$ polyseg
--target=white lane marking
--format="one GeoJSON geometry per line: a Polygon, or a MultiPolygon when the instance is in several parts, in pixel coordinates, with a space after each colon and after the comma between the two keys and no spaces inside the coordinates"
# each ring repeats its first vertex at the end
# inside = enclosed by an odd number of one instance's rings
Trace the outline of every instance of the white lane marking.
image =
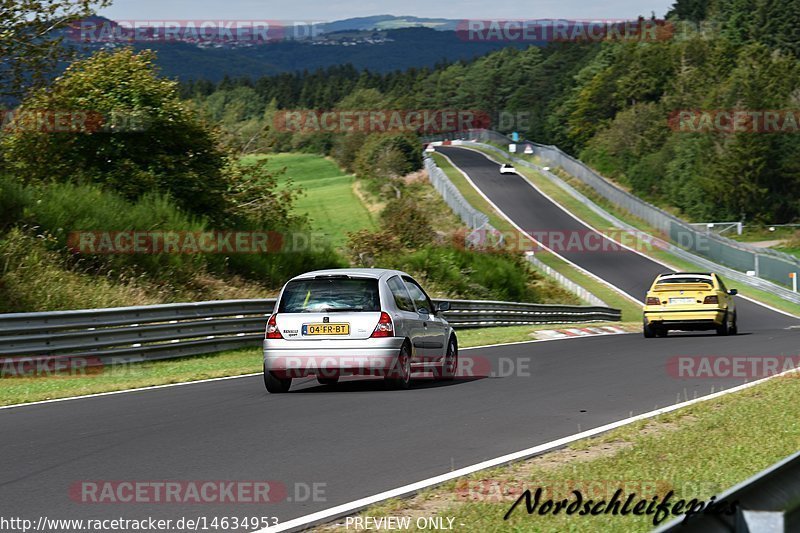
{"type": "MultiPolygon", "coordinates": [[[[249,377],[262,375],[262,372],[252,373],[199,380],[168,384],[149,386],[105,392],[30,402],[0,406],[0,410],[21,407],[61,402],[82,399],[100,397],[133,392],[142,392],[173,387],[205,383],[249,377]]],[[[553,340],[564,340],[567,338],[579,338],[577,337],[567,337],[564,339],[540,339],[483,345],[459,348],[459,351],[495,347],[542,342],[553,340]]],[[[620,329],[620,334],[629,334],[628,333],[620,329]]]]}
{"type": "Polygon", "coordinates": [[[196,384],[213,382],[254,376],[263,374],[260,372],[252,373],[233,376],[229,376],[176,383],[141,387],[98,393],[45,400],[40,401],[0,406],[0,410],[21,407],[53,403],[82,399],[100,397],[141,391],[145,391],[196,384]]]}
{"type": "MultiPolygon", "coordinates": [[[[631,300],[636,304],[641,305],[641,301],[623,290],[564,257],[547,246],[539,242],[523,229],[493,202],[472,180],[466,172],[452,162],[448,156],[442,153],[436,152],[443,157],[458,171],[459,171],[470,184],[484,199],[488,203],[494,208],[497,213],[514,227],[519,232],[538,246],[548,251],[557,257],[585,275],[606,286],[612,290],[631,300]]],[[[462,149],[475,151],[483,156],[482,152],[468,148],[462,149]]],[[[527,182],[526,178],[519,177],[527,182]]]]}
{"type": "Polygon", "coordinates": [[[794,369],[790,369],[782,373],[670,406],[648,412],[565,437],[499,457],[393,489],[314,513],[290,520],[280,524],[252,532],[255,533],[270,533],[290,530],[328,522],[339,517],[350,515],[369,506],[388,499],[411,495],[423,489],[442,484],[448,481],[483,470],[522,460],[585,438],[593,436],[639,421],[667,413],[695,404],[747,389],[765,382],[798,371],[794,369]]]}
{"type": "MultiPolygon", "coordinates": [[[[517,174],[529,185],[536,191],[577,221],[589,229],[603,236],[604,238],[637,254],[675,272],[681,271],[675,267],[664,262],[659,259],[649,256],[644,253],[606,236],[601,232],[580,218],[544,192],[528,178],[521,174],[517,174]]],[[[791,313],[774,307],[769,304],[759,301],[744,295],[739,295],[739,297],[775,312],[794,318],[800,319],[800,316],[791,313]]],[[[477,149],[461,145],[461,149],[470,150],[480,154],[489,160],[497,164],[501,164],[498,161],[489,155],[477,149]]],[[[486,199],[488,200],[503,217],[510,221],[510,219],[490,201],[486,197],[478,187],[470,180],[473,187],[486,199]]],[[[624,295],[634,299],[639,304],[644,303],[618,288],[606,282],[624,295]]],[[[437,152],[444,157],[457,169],[466,176],[466,174],[458,167],[443,153],[437,152]]],[[[515,223],[514,225],[517,229],[522,231],[515,223]]],[[[526,235],[530,237],[528,234],[523,231],[526,235]]],[[[561,258],[568,262],[568,260],[561,258]]]]}

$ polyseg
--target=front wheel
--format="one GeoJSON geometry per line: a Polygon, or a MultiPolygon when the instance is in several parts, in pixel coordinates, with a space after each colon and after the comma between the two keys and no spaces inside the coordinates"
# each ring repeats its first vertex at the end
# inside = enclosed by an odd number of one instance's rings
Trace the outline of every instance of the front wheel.
{"type": "Polygon", "coordinates": [[[270,393],[285,393],[289,391],[292,382],[292,378],[280,378],[275,373],[267,371],[265,366],[264,371],[264,381],[266,389],[270,393]]]}
{"type": "Polygon", "coordinates": [[[434,369],[434,378],[441,381],[450,381],[454,379],[457,370],[458,362],[457,340],[452,336],[448,343],[448,347],[441,366],[434,369]]]}

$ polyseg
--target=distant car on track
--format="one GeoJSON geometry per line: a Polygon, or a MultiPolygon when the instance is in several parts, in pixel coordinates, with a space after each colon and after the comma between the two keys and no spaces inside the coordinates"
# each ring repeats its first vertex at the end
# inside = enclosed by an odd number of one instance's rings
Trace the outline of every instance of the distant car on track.
{"type": "Polygon", "coordinates": [[[421,286],[407,274],[401,271],[382,269],[330,269],[303,274],[288,281],[281,291],[274,311],[268,321],[263,345],[265,386],[270,393],[288,392],[293,378],[314,375],[321,384],[334,385],[342,375],[381,375],[396,388],[408,389],[413,372],[432,371],[436,379],[453,380],[458,366],[457,338],[453,329],[441,314],[449,309],[449,302],[440,302],[436,308],[421,286]]]}
{"type": "Polygon", "coordinates": [[[509,164],[502,164],[499,169],[501,174],[516,174],[516,171],[513,165],[509,164]]]}
{"type": "Polygon", "coordinates": [[[643,335],[648,338],[666,336],[669,330],[715,330],[720,335],[735,335],[738,331],[736,310],[734,296],[739,292],[735,289],[727,289],[720,277],[713,273],[668,273],[657,276],[646,296],[646,302],[643,308],[643,335]]]}

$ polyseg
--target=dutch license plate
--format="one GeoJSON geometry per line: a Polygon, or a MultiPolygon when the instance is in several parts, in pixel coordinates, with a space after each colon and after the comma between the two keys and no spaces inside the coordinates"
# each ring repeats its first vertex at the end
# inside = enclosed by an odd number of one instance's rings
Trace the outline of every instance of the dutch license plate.
{"type": "Polygon", "coordinates": [[[690,304],[695,303],[695,299],[690,297],[689,298],[683,297],[685,298],[669,298],[669,303],[672,304],[690,304]]]}
{"type": "Polygon", "coordinates": [[[304,324],[302,327],[302,335],[312,336],[313,335],[349,335],[349,323],[317,323],[313,324],[304,324]]]}

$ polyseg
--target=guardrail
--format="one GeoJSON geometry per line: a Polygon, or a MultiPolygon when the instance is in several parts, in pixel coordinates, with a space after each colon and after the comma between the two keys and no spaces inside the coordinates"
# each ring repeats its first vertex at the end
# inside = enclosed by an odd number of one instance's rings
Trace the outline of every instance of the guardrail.
{"type": "Polygon", "coordinates": [[[450,180],[441,168],[440,169],[430,157],[424,157],[424,167],[432,185],[445,202],[462,221],[466,225],[471,229],[485,229],[490,232],[495,233],[499,233],[490,223],[487,215],[474,208],[463,196],[458,189],[450,180]]]}
{"type": "Polygon", "coordinates": [[[800,531],[800,451],[790,456],[716,497],[715,504],[719,509],[729,509],[735,502],[737,511],[733,514],[705,513],[700,512],[688,518],[684,517],[675,519],[655,530],[654,533],[680,532],[691,533],[699,532],[706,533],[784,532],[800,531]]]}
{"type": "Polygon", "coordinates": [[[556,280],[558,284],[575,294],[584,301],[595,306],[608,306],[605,302],[585,288],[571,280],[540,260],[531,253],[526,255],[525,259],[535,267],[546,275],[556,280]]]}
{"type": "MultiPolygon", "coordinates": [[[[210,353],[245,347],[258,346],[262,341],[267,320],[275,305],[275,299],[233,300],[85,310],[0,314],[0,358],[39,357],[54,356],[68,358],[87,357],[107,363],[120,363],[163,359],[210,353]]],[[[619,310],[598,306],[588,307],[489,301],[449,300],[452,308],[443,315],[457,328],[580,322],[617,321],[621,319],[619,310]]]]}

